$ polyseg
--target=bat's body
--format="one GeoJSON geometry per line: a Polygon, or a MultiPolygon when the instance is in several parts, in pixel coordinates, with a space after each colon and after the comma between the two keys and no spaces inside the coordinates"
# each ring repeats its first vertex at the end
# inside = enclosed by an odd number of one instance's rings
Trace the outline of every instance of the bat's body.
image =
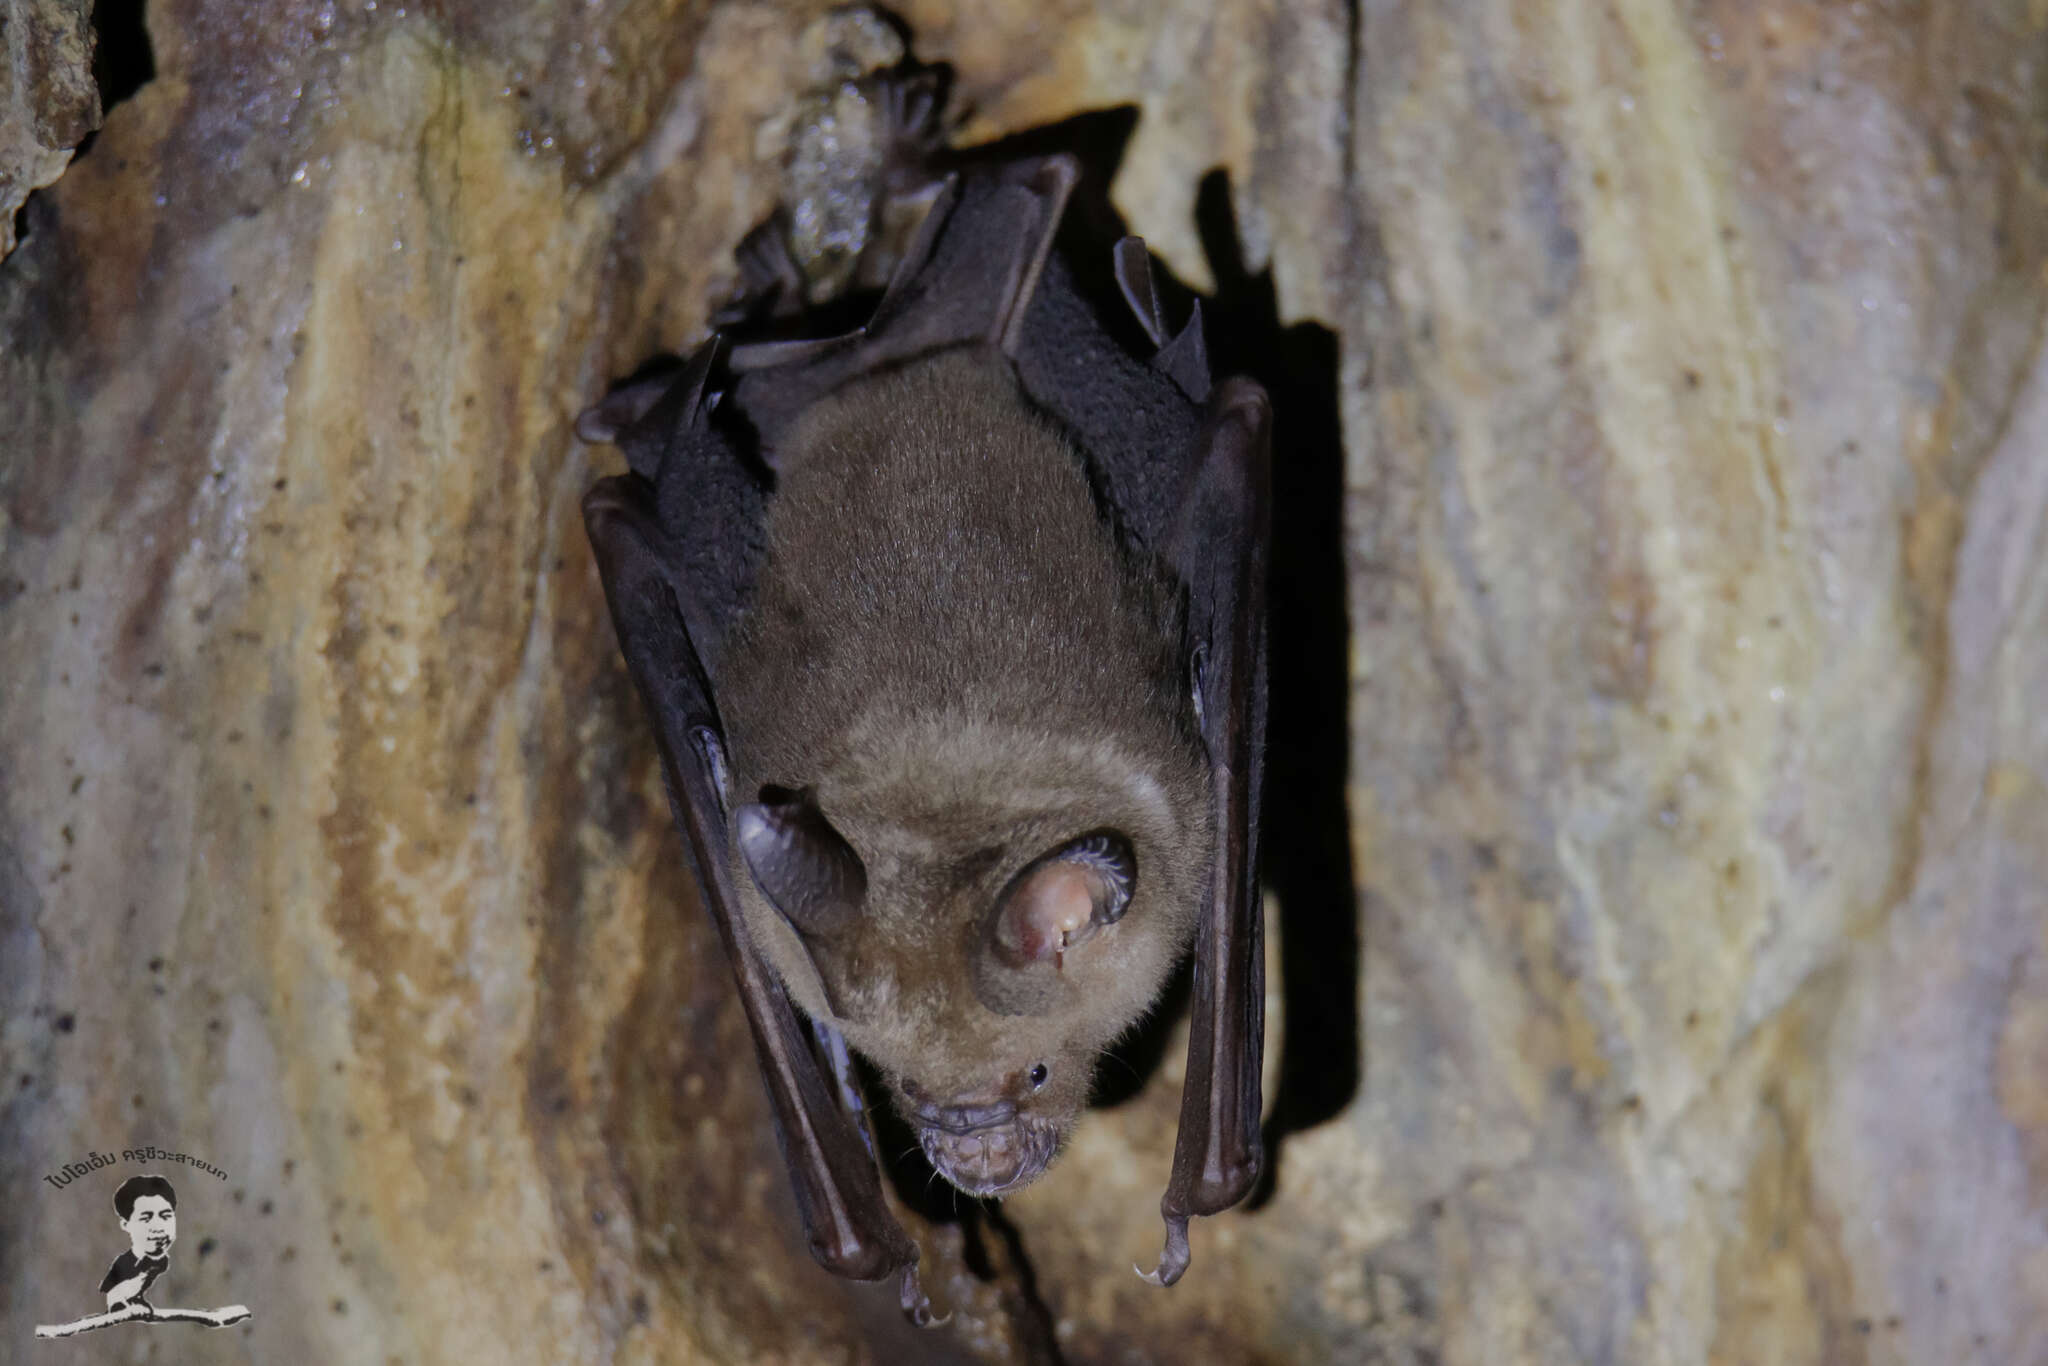
{"type": "Polygon", "coordinates": [[[1140,360],[1111,338],[1049,250],[1075,171],[1052,156],[952,176],[867,327],[837,339],[728,348],[714,337],[673,383],[622,390],[585,418],[586,434],[620,441],[635,472],[593,488],[584,507],[624,651],[652,712],[674,804],[737,970],[815,1253],[832,1270],[865,1278],[903,1269],[905,1308],[923,1312],[911,1270],[917,1252],[887,1211],[835,1034],[875,1062],[935,1167],[962,1190],[999,1195],[1040,1175],[1081,1112],[1098,1052],[1143,1014],[1192,940],[1196,951],[1193,1040],[1158,1280],[1173,1281],[1187,1264],[1186,1221],[1240,1199],[1257,1172],[1261,977],[1252,831],[1263,708],[1262,632],[1267,410],[1258,387],[1235,380],[1211,390],[1197,321],[1169,340],[1135,238],[1116,250],[1118,282],[1157,354],[1140,360]],[[791,1000],[818,1026],[819,1051],[791,1000]]]}
{"type": "MultiPolygon", "coordinates": [[[[1211,844],[1208,778],[1178,648],[1178,602],[1146,561],[1124,554],[1096,512],[1079,455],[1024,399],[1003,357],[965,346],[851,382],[813,407],[796,427],[768,518],[767,547],[754,601],[739,621],[719,679],[735,791],[812,788],[817,807],[857,853],[868,879],[863,911],[848,935],[803,937],[757,888],[741,887],[749,930],[807,1014],[829,1021],[892,1080],[942,1109],[1010,1102],[1060,1137],[1085,1100],[1096,1054],[1143,1013],[1192,936],[1211,844]],[[1037,982],[1001,961],[987,929],[1005,888],[1036,860],[1097,830],[1117,830],[1132,844],[1134,881],[1128,910],[1037,982]]],[[[968,1173],[939,1151],[941,1173],[975,1194],[1021,1185],[1038,1171],[968,1173]]]]}

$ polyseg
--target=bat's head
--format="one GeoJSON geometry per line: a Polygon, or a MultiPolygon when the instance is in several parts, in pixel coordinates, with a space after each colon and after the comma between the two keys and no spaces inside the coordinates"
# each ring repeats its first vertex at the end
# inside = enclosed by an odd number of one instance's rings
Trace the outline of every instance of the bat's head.
{"type": "Polygon", "coordinates": [[[1190,937],[1206,875],[1207,804],[1200,771],[1170,753],[1173,780],[1161,782],[1132,758],[1089,747],[1003,745],[1009,783],[946,781],[947,763],[923,762],[901,784],[828,784],[804,793],[770,787],[735,812],[736,843],[747,878],[772,912],[768,952],[801,1004],[828,1019],[877,1067],[937,1173],[970,1195],[1000,1195],[1035,1180],[1051,1163],[1086,1106],[1099,1056],[1151,1006],[1190,937]]]}
{"type": "MultiPolygon", "coordinates": [[[[936,1171],[961,1190],[978,1196],[999,1195],[1027,1184],[1043,1173],[1065,1141],[1088,1097],[1097,1056],[1108,1041],[1109,1018],[1066,1000],[1068,964],[1085,976],[1139,966],[1161,943],[1107,946],[1101,936],[1112,934],[1132,904],[1139,869],[1130,837],[1103,827],[1060,842],[1011,874],[991,898],[967,940],[963,957],[969,989],[954,1008],[963,1028],[980,1032],[989,1039],[988,1061],[951,1075],[952,1090],[935,1090],[948,1076],[942,1069],[924,1082],[908,1072],[893,1079],[899,1109],[916,1128],[922,1149],[936,1171]]],[[[1144,1008],[1156,988],[1127,979],[1120,1006],[1144,1008]]],[[[1116,1002],[1116,994],[1104,992],[1097,1004],[1116,1002]]]]}

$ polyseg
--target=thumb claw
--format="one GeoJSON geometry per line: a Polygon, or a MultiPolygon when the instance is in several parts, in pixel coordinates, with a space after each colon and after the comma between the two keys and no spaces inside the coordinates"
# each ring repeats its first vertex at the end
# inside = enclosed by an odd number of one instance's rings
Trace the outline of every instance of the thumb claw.
{"type": "Polygon", "coordinates": [[[916,1264],[913,1262],[903,1268],[899,1292],[899,1300],[906,1318],[918,1328],[940,1327],[951,1320],[951,1313],[934,1316],[929,1299],[923,1292],[917,1275],[916,1264]]]}

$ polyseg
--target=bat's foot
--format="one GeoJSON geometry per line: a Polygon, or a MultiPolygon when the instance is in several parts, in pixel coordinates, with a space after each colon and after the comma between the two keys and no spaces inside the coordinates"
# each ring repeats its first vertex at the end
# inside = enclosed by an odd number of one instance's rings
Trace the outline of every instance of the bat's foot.
{"type": "Polygon", "coordinates": [[[950,1320],[951,1314],[934,1315],[929,1300],[922,1290],[915,1262],[903,1267],[900,1284],[900,1303],[907,1319],[916,1326],[926,1328],[941,1326],[950,1320]]]}
{"type": "Polygon", "coordinates": [[[1150,1273],[1133,1266],[1141,1278],[1154,1285],[1163,1287],[1175,1284],[1187,1270],[1191,1260],[1187,1217],[1168,1217],[1166,1222],[1167,1234],[1166,1242],[1157,1268],[1150,1273]]]}
{"type": "Polygon", "coordinates": [[[792,318],[800,314],[805,304],[804,275],[791,255],[787,237],[789,227],[787,210],[779,209],[748,233],[734,251],[741,279],[734,297],[713,312],[713,326],[720,330],[746,329],[792,318]]]}
{"type": "Polygon", "coordinates": [[[889,190],[900,195],[936,182],[930,163],[944,147],[950,134],[944,116],[951,71],[943,65],[926,66],[910,63],[878,77],[888,145],[889,190]]]}

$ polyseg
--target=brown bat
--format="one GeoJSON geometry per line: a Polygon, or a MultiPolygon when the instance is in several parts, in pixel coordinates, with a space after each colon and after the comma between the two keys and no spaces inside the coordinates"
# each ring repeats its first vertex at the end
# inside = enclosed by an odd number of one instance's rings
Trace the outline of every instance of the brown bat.
{"type": "MultiPolygon", "coordinates": [[[[1084,298],[1053,242],[1078,171],[1059,155],[961,168],[947,175],[870,319],[849,335],[740,346],[714,334],[673,378],[625,386],[583,416],[580,433],[622,445],[632,472],[597,482],[582,504],[617,634],[652,723],[675,816],[735,969],[812,1252],[829,1271],[864,1280],[899,1272],[905,1312],[931,1321],[915,1272],[918,1250],[887,1209],[849,1044],[873,1064],[936,1171],[971,1195],[1003,1195],[1042,1174],[1081,1115],[1099,1054],[1144,1015],[1192,944],[1192,1036],[1156,1284],[1173,1284],[1189,1265],[1188,1221],[1241,1200],[1259,1172],[1263,978],[1255,829],[1264,723],[1264,585],[1268,546],[1269,409],[1263,390],[1243,378],[1211,385],[1199,315],[1170,335],[1138,238],[1114,248],[1120,330],[1150,339],[1137,356],[1084,298]]],[[[794,267],[752,238],[754,302],[794,267]]],[[[929,105],[907,83],[883,92],[925,117],[929,105]]]]}

